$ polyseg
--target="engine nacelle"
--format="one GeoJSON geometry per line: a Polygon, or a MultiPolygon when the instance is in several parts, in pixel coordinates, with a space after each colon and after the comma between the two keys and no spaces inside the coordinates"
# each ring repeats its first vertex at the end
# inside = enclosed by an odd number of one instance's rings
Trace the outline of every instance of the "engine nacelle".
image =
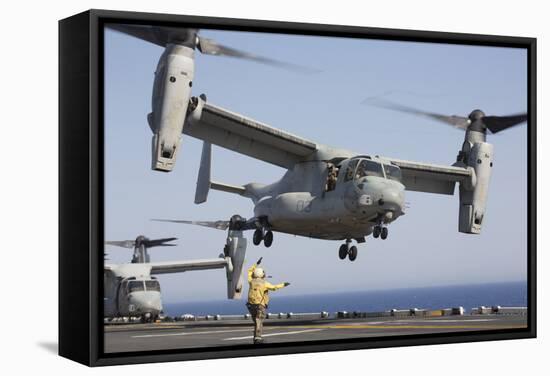
{"type": "Polygon", "coordinates": [[[224,251],[225,257],[231,259],[231,264],[226,268],[227,286],[227,291],[228,299],[240,299],[243,291],[243,278],[242,273],[245,259],[247,240],[243,236],[242,231],[230,229],[228,235],[224,251]]]}
{"type": "Polygon", "coordinates": [[[466,165],[473,169],[473,176],[471,181],[467,184],[464,183],[460,184],[459,231],[464,233],[479,234],[481,230],[485,213],[489,185],[493,163],[493,145],[485,142],[473,142],[465,141],[462,153],[466,165]]]}
{"type": "Polygon", "coordinates": [[[152,138],[152,164],[151,168],[158,171],[169,172],[174,168],[177,156],[181,143],[181,135],[175,140],[171,142],[172,148],[168,151],[163,147],[164,143],[161,139],[158,134],[154,134],[152,138]]]}
{"type": "Polygon", "coordinates": [[[181,142],[182,133],[191,92],[192,82],[194,75],[194,50],[188,47],[174,44],[168,44],[158,62],[153,89],[152,103],[153,111],[148,117],[149,124],[154,134],[152,141],[152,170],[171,171],[175,164],[176,158],[181,142]]]}

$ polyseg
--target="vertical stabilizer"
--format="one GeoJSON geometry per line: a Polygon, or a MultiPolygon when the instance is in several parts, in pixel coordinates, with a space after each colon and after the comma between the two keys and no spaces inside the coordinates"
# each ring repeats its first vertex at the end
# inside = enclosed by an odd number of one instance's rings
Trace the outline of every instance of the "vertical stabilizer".
{"type": "Polygon", "coordinates": [[[199,170],[197,180],[195,199],[195,204],[199,204],[207,201],[208,193],[210,188],[211,170],[211,144],[207,142],[203,142],[202,152],[199,170]]]}

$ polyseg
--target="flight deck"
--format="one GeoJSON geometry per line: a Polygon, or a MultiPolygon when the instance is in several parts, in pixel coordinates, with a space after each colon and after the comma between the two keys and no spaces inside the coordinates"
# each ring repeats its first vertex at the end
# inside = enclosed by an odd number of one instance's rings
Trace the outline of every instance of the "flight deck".
{"type": "MultiPolygon", "coordinates": [[[[314,318],[311,313],[302,315],[274,314],[264,321],[263,339],[265,343],[307,342],[312,341],[359,338],[365,338],[438,333],[512,329],[527,329],[527,310],[523,308],[506,309],[501,307],[501,313],[489,308],[484,313],[481,307],[474,312],[465,314],[459,310],[449,310],[447,315],[444,310],[426,311],[409,310],[397,312],[387,312],[381,316],[341,312],[330,315],[319,314],[314,318]]],[[[219,316],[207,316],[199,319],[170,322],[161,322],[149,324],[132,323],[122,323],[105,325],[105,353],[178,349],[235,345],[252,343],[253,325],[251,319],[219,316]]]]}

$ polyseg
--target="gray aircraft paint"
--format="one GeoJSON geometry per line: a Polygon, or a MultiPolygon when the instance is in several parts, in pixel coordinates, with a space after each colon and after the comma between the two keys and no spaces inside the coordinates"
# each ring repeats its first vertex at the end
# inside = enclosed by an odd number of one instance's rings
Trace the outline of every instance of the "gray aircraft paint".
{"type": "Polygon", "coordinates": [[[173,164],[180,146],[182,129],[186,114],[194,73],[194,50],[188,47],[168,44],[160,58],[155,73],[152,100],[152,112],[148,117],[149,123],[154,135],[152,141],[152,169],[169,171],[173,168],[173,164]]]}
{"type": "MultiPolygon", "coordinates": [[[[154,85],[157,89],[157,79],[168,85],[161,98],[153,95],[153,125],[153,169],[169,171],[173,168],[182,132],[205,141],[288,169],[287,173],[280,181],[266,186],[251,183],[243,186],[237,186],[211,181],[207,185],[205,176],[210,175],[210,147],[205,144],[195,199],[196,203],[205,202],[210,188],[239,194],[252,198],[257,229],[271,230],[324,239],[354,239],[361,241],[376,228],[390,223],[403,214],[404,190],[453,195],[455,186],[459,182],[459,232],[480,234],[485,210],[492,164],[492,146],[485,142],[485,130],[499,131],[509,126],[491,128],[472,112],[469,119],[458,116],[443,116],[427,113],[423,114],[466,130],[465,142],[454,167],[365,156],[378,162],[399,167],[403,174],[402,182],[390,181],[382,177],[368,177],[364,181],[342,182],[340,173],[335,191],[321,192],[326,180],[328,162],[335,162],[341,169],[360,154],[320,145],[221,108],[206,104],[206,97],[191,98],[190,86],[175,91],[175,76],[163,73],[158,67],[154,85]],[[187,113],[186,122],[177,123],[187,113]]],[[[194,73],[194,48],[215,55],[223,52],[231,56],[246,56],[235,54],[236,50],[220,48],[215,42],[206,40],[202,49],[196,32],[190,29],[160,28],[148,34],[145,29],[138,32],[121,31],[159,45],[158,34],[166,37],[161,43],[166,49],[159,62],[159,68],[165,66],[172,73],[170,64],[175,63],[173,73],[192,78],[194,73]],[[189,36],[195,35],[195,41],[189,36]]],[[[406,112],[423,113],[401,106],[398,110],[406,112]]],[[[518,117],[526,119],[526,114],[518,117]]]]}
{"type": "Polygon", "coordinates": [[[264,226],[270,230],[322,239],[343,240],[355,239],[361,241],[373,232],[375,226],[390,224],[404,214],[404,190],[453,195],[455,184],[459,182],[461,193],[459,197],[459,231],[467,233],[480,233],[491,170],[490,160],[485,156],[492,155],[492,147],[479,132],[467,131],[460,161],[451,166],[445,166],[367,155],[314,143],[206,102],[204,96],[191,99],[190,110],[183,133],[205,141],[197,182],[196,203],[206,202],[209,188],[240,194],[251,199],[254,204],[254,218],[266,218],[268,223],[264,226]],[[211,181],[211,143],[288,169],[281,179],[271,184],[248,183],[242,186],[237,186],[211,181]],[[345,172],[351,162],[357,160],[370,160],[385,166],[394,166],[400,168],[402,175],[400,181],[391,180],[386,177],[371,176],[346,181],[345,172]],[[339,171],[336,187],[333,191],[325,192],[329,162],[338,167],[339,171]],[[487,161],[483,164],[477,163],[481,158],[487,161]]]}
{"type": "MultiPolygon", "coordinates": [[[[227,294],[228,299],[238,299],[242,296],[243,286],[242,273],[246,252],[246,240],[242,235],[242,231],[230,230],[228,234],[226,246],[219,258],[181,261],[150,262],[150,257],[144,245],[135,246],[132,263],[122,264],[104,264],[104,317],[131,316],[149,320],[153,320],[161,314],[163,309],[160,284],[154,275],[173,273],[181,273],[189,271],[220,269],[226,268],[227,294]],[[131,291],[130,285],[135,282],[142,284],[143,290],[131,291]],[[158,285],[158,289],[147,289],[147,282],[158,285]]],[[[108,243],[114,243],[127,248],[131,245],[132,241],[108,243]]]]}

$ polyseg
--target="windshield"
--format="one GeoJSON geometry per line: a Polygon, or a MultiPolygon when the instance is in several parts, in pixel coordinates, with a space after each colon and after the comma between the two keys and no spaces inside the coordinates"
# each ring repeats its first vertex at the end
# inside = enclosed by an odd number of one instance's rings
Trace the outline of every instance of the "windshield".
{"type": "Polygon", "coordinates": [[[151,281],[145,281],[146,290],[149,291],[160,291],[160,285],[158,281],[154,280],[149,280],[151,281]]]}
{"type": "Polygon", "coordinates": [[[130,281],[128,284],[128,290],[129,292],[142,291],[144,290],[144,286],[143,281],[130,281]]]}
{"type": "Polygon", "coordinates": [[[399,167],[391,165],[384,165],[384,168],[386,175],[387,178],[392,180],[401,181],[402,175],[401,176],[401,171],[399,167]]]}
{"type": "Polygon", "coordinates": [[[356,159],[350,161],[347,167],[345,176],[344,181],[349,181],[353,179],[354,175],[353,175],[358,162],[358,160],[356,159]]]}
{"type": "Polygon", "coordinates": [[[377,162],[370,160],[362,160],[360,164],[358,165],[355,178],[356,180],[365,176],[369,176],[384,177],[384,175],[381,164],[377,162]]]}

